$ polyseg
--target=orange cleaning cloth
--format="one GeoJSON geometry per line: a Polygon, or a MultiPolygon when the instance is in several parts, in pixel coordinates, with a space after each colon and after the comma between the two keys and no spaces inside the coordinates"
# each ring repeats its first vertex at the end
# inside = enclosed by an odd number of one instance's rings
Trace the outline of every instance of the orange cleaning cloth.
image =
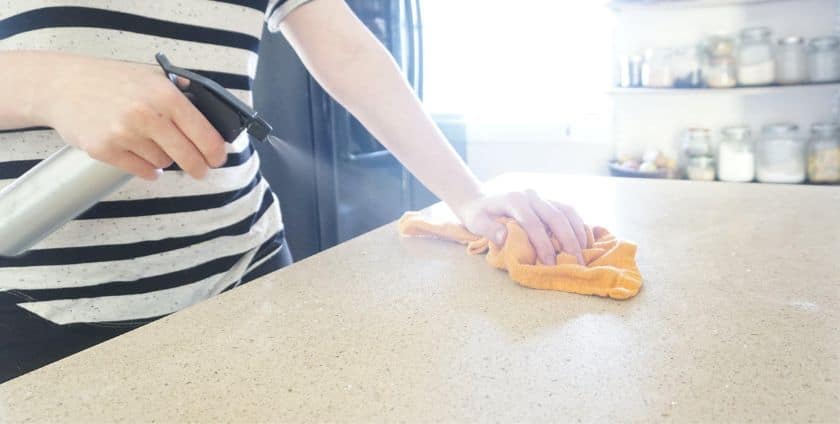
{"type": "Polygon", "coordinates": [[[582,254],[587,266],[579,265],[575,257],[562,251],[560,243],[552,235],[552,242],[557,253],[557,265],[547,266],[538,262],[537,255],[524,230],[515,220],[509,218],[499,219],[507,228],[507,236],[502,246],[497,246],[485,238],[473,234],[460,224],[452,223],[434,223],[424,219],[418,212],[407,212],[399,221],[399,232],[405,236],[430,237],[453,241],[466,245],[469,254],[477,255],[487,252],[486,260],[493,267],[507,271],[512,279],[523,286],[536,289],[553,290],[608,297],[615,299],[625,299],[635,296],[642,286],[642,279],[635,262],[636,246],[632,243],[616,239],[610,232],[601,227],[587,228],[587,245],[582,254]]]}

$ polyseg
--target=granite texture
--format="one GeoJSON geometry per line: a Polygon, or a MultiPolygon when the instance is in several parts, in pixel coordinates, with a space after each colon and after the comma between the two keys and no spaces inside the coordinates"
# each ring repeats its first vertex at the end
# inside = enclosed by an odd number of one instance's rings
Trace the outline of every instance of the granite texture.
{"type": "Polygon", "coordinates": [[[573,202],[589,223],[605,225],[618,236],[639,243],[638,263],[646,282],[638,297],[625,301],[521,288],[477,257],[467,256],[462,246],[421,239],[399,239],[395,225],[389,225],[257,281],[0,386],[0,422],[192,422],[319,421],[362,422],[494,421],[635,422],[838,422],[840,406],[840,188],[628,180],[516,174],[495,181],[494,188],[536,187],[542,194],[573,202]]]}

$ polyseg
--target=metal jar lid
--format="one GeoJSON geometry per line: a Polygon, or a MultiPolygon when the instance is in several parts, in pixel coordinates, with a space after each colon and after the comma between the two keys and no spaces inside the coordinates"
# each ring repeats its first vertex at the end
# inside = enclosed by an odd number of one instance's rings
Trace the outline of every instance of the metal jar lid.
{"type": "Polygon", "coordinates": [[[685,130],[690,135],[695,135],[708,136],[711,132],[711,130],[707,128],[692,127],[685,130]]]}
{"type": "Polygon", "coordinates": [[[840,132],[840,127],[837,123],[831,122],[817,122],[812,124],[811,131],[815,134],[825,136],[833,136],[840,132]]]}
{"type": "Polygon", "coordinates": [[[721,131],[723,135],[730,138],[739,139],[749,138],[751,134],[751,129],[747,126],[732,126],[728,127],[724,127],[721,131]]]}
{"type": "Polygon", "coordinates": [[[740,34],[741,39],[743,40],[760,41],[769,38],[772,34],[772,30],[767,27],[753,27],[751,28],[747,28],[742,30],[740,34]]]}
{"type": "Polygon", "coordinates": [[[778,44],[781,45],[803,45],[805,41],[804,37],[798,36],[787,36],[789,37],[785,37],[778,40],[778,44]]]}
{"type": "Polygon", "coordinates": [[[763,127],[763,133],[769,135],[790,135],[794,134],[798,131],[799,127],[795,124],[791,123],[775,123],[773,124],[768,124],[763,127]]]}
{"type": "Polygon", "coordinates": [[[823,37],[818,37],[811,40],[809,44],[813,49],[818,50],[829,50],[836,49],[840,44],[840,39],[836,36],[825,36],[823,37]]]}

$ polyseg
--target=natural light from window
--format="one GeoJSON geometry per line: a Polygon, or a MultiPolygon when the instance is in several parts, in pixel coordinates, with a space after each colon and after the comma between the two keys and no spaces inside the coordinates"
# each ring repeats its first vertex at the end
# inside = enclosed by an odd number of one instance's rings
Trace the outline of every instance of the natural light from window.
{"type": "Polygon", "coordinates": [[[602,1],[582,0],[423,0],[425,70],[425,104],[432,113],[455,113],[464,115],[469,122],[508,126],[565,127],[567,137],[572,129],[586,131],[585,126],[606,127],[609,119],[607,91],[613,78],[612,41],[612,16],[602,1]]]}

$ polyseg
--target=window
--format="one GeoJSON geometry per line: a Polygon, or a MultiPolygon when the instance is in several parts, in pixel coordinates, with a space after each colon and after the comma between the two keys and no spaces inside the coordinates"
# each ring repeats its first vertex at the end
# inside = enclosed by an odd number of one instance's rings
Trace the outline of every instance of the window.
{"type": "Polygon", "coordinates": [[[612,80],[612,16],[602,2],[587,0],[423,0],[425,77],[425,104],[432,113],[457,113],[465,116],[470,127],[498,128],[499,137],[523,136],[554,141],[560,140],[609,142],[609,102],[606,91],[612,80]]]}

